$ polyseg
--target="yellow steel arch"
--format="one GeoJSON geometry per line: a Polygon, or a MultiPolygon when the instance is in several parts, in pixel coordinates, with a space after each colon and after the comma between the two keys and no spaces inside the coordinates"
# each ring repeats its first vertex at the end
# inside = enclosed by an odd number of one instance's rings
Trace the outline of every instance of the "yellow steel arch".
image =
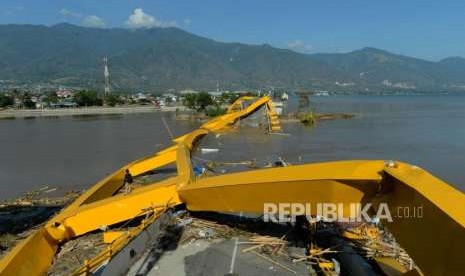
{"type": "MultiPolygon", "coordinates": [[[[400,162],[370,161],[342,161],[265,169],[197,179],[191,178],[184,181],[184,185],[178,189],[179,196],[189,210],[200,211],[239,212],[261,213],[265,203],[342,203],[344,207],[344,215],[348,216],[347,204],[354,203],[374,203],[376,207],[381,203],[387,203],[394,215],[393,222],[384,222],[399,242],[403,246],[426,275],[458,275],[463,272],[463,258],[462,254],[465,243],[465,194],[437,178],[421,168],[400,162]],[[399,208],[410,210],[422,206],[422,218],[396,217],[399,208]]],[[[178,151],[178,158],[185,161],[178,163],[178,171],[190,171],[189,151],[178,151]]],[[[318,209],[312,204],[312,211],[318,209]]]]}
{"type": "Polygon", "coordinates": [[[424,206],[424,220],[408,220],[398,219],[386,224],[419,266],[428,275],[451,275],[462,270],[461,251],[465,246],[465,195],[420,168],[398,162],[386,165],[384,161],[369,161],[365,160],[332,162],[255,170],[210,177],[195,177],[192,171],[190,157],[191,151],[197,140],[212,131],[217,131],[252,113],[271,100],[267,97],[262,97],[241,110],[233,111],[203,124],[201,128],[174,140],[175,145],[152,156],[129,164],[95,185],[59,214],[53,218],[42,228],[12,249],[0,262],[0,275],[40,275],[46,272],[59,245],[69,239],[97,229],[139,216],[145,212],[164,209],[168,205],[186,204],[189,210],[262,213],[264,203],[278,203],[282,202],[303,203],[330,202],[341,203],[372,202],[376,204],[386,202],[391,206],[424,206]],[[137,189],[128,194],[112,195],[121,187],[124,171],[127,167],[135,176],[174,162],[178,171],[177,176],[137,189]]]}
{"type": "MultiPolygon", "coordinates": [[[[112,174],[97,183],[86,191],[71,204],[54,217],[43,227],[24,240],[20,242],[7,254],[0,261],[0,275],[41,275],[46,272],[52,261],[59,244],[76,235],[76,233],[85,233],[82,231],[74,231],[73,226],[66,222],[71,217],[77,215],[83,206],[96,203],[94,207],[100,206],[97,202],[110,198],[123,186],[124,169],[129,169],[134,176],[138,175],[174,162],[177,160],[176,156],[179,144],[188,145],[197,138],[197,134],[220,130],[232,124],[237,120],[251,113],[261,106],[265,105],[269,101],[269,97],[263,97],[258,99],[245,109],[227,113],[203,124],[199,130],[194,131],[194,135],[187,134],[174,139],[174,145],[150,157],[135,161],[116,171],[112,174]],[[190,136],[195,138],[185,140],[185,139],[190,136]],[[40,258],[36,258],[39,254],[40,258]]],[[[99,212],[95,212],[95,219],[98,220],[103,215],[99,212]]],[[[153,199],[144,201],[149,207],[153,199]]],[[[114,223],[124,218],[120,218],[115,219],[114,223]]],[[[87,229],[93,228],[90,226],[82,226],[87,229]]],[[[132,193],[128,198],[132,198],[132,193]]],[[[82,220],[80,223],[85,224],[82,220]]]]}

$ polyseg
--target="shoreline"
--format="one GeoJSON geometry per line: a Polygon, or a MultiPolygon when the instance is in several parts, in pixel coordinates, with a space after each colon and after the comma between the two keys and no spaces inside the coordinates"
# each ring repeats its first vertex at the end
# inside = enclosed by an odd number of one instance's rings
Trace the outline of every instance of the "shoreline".
{"type": "MultiPolygon", "coordinates": [[[[355,117],[356,116],[355,114],[345,113],[316,113],[315,112],[314,117],[315,122],[326,121],[334,120],[339,119],[351,119],[355,117]]],[[[283,123],[302,123],[298,113],[292,113],[285,116],[279,117],[280,122],[283,123]]]]}
{"type": "Polygon", "coordinates": [[[55,109],[37,109],[9,110],[4,110],[0,111],[0,119],[28,118],[37,117],[47,117],[68,116],[91,115],[99,115],[122,114],[138,114],[142,113],[163,112],[176,111],[176,109],[183,110],[184,108],[183,106],[177,107],[168,107],[158,108],[154,106],[124,106],[120,107],[85,107],[77,108],[55,109]]]}

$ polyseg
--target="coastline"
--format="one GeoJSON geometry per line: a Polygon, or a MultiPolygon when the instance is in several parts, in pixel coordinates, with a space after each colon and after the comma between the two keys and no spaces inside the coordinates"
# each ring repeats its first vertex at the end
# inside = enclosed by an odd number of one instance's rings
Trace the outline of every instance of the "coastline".
{"type": "MultiPolygon", "coordinates": [[[[351,119],[355,117],[356,116],[355,114],[347,113],[316,113],[315,112],[314,117],[315,122],[326,121],[340,119],[351,119]]],[[[298,113],[291,113],[284,116],[279,117],[279,121],[282,123],[300,123],[302,122],[300,118],[298,113]]]]}
{"type": "Polygon", "coordinates": [[[158,108],[154,106],[123,106],[121,107],[87,107],[77,108],[55,109],[33,109],[11,110],[4,110],[0,111],[0,119],[26,118],[31,117],[50,117],[63,116],[96,115],[123,114],[133,114],[142,113],[161,112],[176,111],[176,109],[183,110],[185,107],[168,107],[158,108]]]}

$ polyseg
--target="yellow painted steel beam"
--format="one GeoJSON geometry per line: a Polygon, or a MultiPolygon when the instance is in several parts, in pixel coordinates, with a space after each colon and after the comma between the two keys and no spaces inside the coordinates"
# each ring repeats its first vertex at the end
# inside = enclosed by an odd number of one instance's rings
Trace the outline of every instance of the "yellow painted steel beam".
{"type": "Polygon", "coordinates": [[[465,219],[464,215],[465,195],[420,168],[399,162],[396,168],[386,167],[383,161],[347,161],[276,168],[229,174],[221,176],[194,179],[179,189],[179,195],[189,210],[202,211],[262,213],[265,203],[311,203],[312,215],[316,209],[315,203],[344,203],[344,216],[350,216],[346,206],[355,203],[387,203],[394,222],[385,222],[385,226],[393,233],[400,245],[404,247],[420,268],[427,275],[460,275],[463,271],[463,248],[465,248],[465,219]],[[417,207],[422,207],[422,217],[399,217],[398,208],[402,211],[408,208],[411,216],[417,207]],[[381,180],[380,171],[387,173],[381,180]]]}
{"type": "MultiPolygon", "coordinates": [[[[186,203],[189,210],[262,213],[264,203],[331,203],[386,202],[391,206],[400,206],[408,204],[421,204],[424,208],[425,220],[395,220],[389,227],[401,243],[428,275],[450,275],[443,273],[460,270],[461,250],[464,246],[465,213],[461,210],[465,204],[464,194],[422,170],[400,162],[395,166],[386,166],[384,161],[347,161],[293,166],[289,167],[264,169],[203,178],[194,176],[191,168],[190,153],[197,140],[211,131],[218,131],[228,127],[236,121],[249,115],[271,100],[267,97],[258,99],[243,109],[220,116],[202,125],[200,129],[173,140],[176,144],[151,157],[132,162],[95,185],[33,235],[18,245],[0,261],[0,275],[39,275],[44,273],[51,262],[56,251],[58,243],[99,228],[104,225],[110,225],[136,217],[146,210],[167,202],[174,204],[186,203]],[[112,195],[121,187],[125,168],[129,168],[133,175],[138,175],[173,162],[176,161],[178,176],[138,189],[127,195],[112,195]],[[34,258],[37,254],[41,258],[34,258]]],[[[349,211],[344,208],[344,216],[349,211]]]]}
{"type": "Polygon", "coordinates": [[[217,131],[222,129],[233,123],[238,120],[248,116],[254,112],[259,108],[265,105],[271,99],[267,96],[259,98],[248,106],[242,110],[226,114],[215,118],[203,124],[200,128],[206,129],[210,131],[217,131]]]}
{"type": "Polygon", "coordinates": [[[123,183],[124,173],[124,168],[121,168],[102,180],[97,183],[88,189],[61,212],[56,216],[61,217],[65,217],[67,213],[72,211],[82,205],[94,202],[108,197],[112,195],[121,187],[123,183]]]}
{"type": "Polygon", "coordinates": [[[128,166],[129,171],[134,177],[150,171],[167,165],[176,161],[176,151],[174,147],[172,150],[164,152],[163,154],[158,154],[154,156],[145,159],[128,166]]]}
{"type": "Polygon", "coordinates": [[[232,113],[242,109],[242,103],[245,101],[251,100],[255,98],[251,96],[242,96],[240,97],[230,105],[227,111],[227,113],[232,113]]]}
{"type": "MultiPolygon", "coordinates": [[[[348,207],[344,209],[344,215],[349,215],[349,203],[366,202],[374,196],[379,188],[378,184],[382,179],[379,173],[384,168],[384,161],[342,161],[317,164],[302,165],[286,167],[263,169],[195,179],[191,179],[190,183],[178,188],[179,195],[189,210],[203,211],[263,213],[264,203],[311,203],[312,213],[317,211],[316,203],[343,203],[348,207]]],[[[180,172],[184,168],[178,168],[180,172]]]]}
{"type": "Polygon", "coordinates": [[[5,276],[13,275],[18,276],[45,275],[57,250],[58,246],[55,242],[49,239],[43,228],[40,228],[13,248],[9,253],[0,260],[0,275],[5,276]]]}
{"type": "Polygon", "coordinates": [[[147,158],[135,161],[118,170],[109,176],[105,178],[87,190],[64,210],[58,214],[55,220],[60,220],[67,216],[81,206],[87,204],[93,203],[112,196],[122,187],[125,171],[128,168],[134,177],[154,169],[159,168],[176,161],[176,152],[177,146],[174,146],[163,152],[147,158]]]}
{"type": "Polygon", "coordinates": [[[406,268],[402,266],[402,264],[392,257],[375,257],[374,259],[379,266],[381,270],[382,271],[387,275],[391,276],[395,276],[395,275],[399,276],[403,275],[407,272],[406,268]]]}
{"type": "MultiPolygon", "coordinates": [[[[422,207],[423,218],[410,218],[394,217],[394,222],[385,224],[395,235],[399,242],[407,251],[427,275],[452,275],[463,271],[462,252],[465,247],[465,195],[427,172],[415,166],[397,162],[395,166],[387,166],[384,161],[345,161],[258,170],[205,178],[194,179],[192,174],[183,173],[190,176],[179,189],[180,197],[189,210],[204,211],[261,213],[265,203],[341,203],[346,204],[362,202],[387,203],[395,217],[397,207],[408,208],[413,212],[414,208],[422,207]]],[[[178,162],[178,168],[180,172],[191,169],[185,164],[190,162],[187,151],[179,151],[178,156],[184,155],[185,162],[178,162]]],[[[348,215],[344,208],[344,216],[348,215]]],[[[317,209],[312,205],[312,211],[317,209]]]]}
{"type": "MultiPolygon", "coordinates": [[[[40,228],[36,232],[26,239],[22,241],[17,245],[5,256],[0,261],[0,275],[16,275],[20,276],[41,275],[45,274],[52,261],[58,247],[58,241],[50,236],[49,232],[44,228],[40,228]]],[[[80,206],[94,202],[109,197],[121,187],[124,174],[124,168],[118,170],[111,175],[100,181],[85,192],[72,203],[58,214],[49,221],[61,221],[77,210],[80,206]]]]}
{"type": "Polygon", "coordinates": [[[156,212],[145,217],[138,226],[127,230],[128,231],[123,231],[122,235],[112,241],[106,248],[91,259],[87,260],[84,260],[84,266],[75,271],[72,275],[77,276],[85,275],[89,275],[105,262],[109,260],[128,244],[132,239],[136,237],[153,222],[160,218],[160,216],[167,210],[163,209],[158,212],[156,212]]]}
{"type": "MultiPolygon", "coordinates": [[[[173,162],[176,160],[176,153],[179,143],[191,144],[193,139],[187,141],[183,141],[189,137],[197,137],[200,131],[203,135],[207,134],[206,130],[211,131],[217,131],[226,127],[238,119],[251,113],[257,108],[265,104],[270,100],[266,95],[265,97],[259,98],[253,103],[247,109],[217,117],[202,125],[201,128],[192,132],[174,139],[175,145],[159,152],[156,155],[135,161],[118,170],[111,175],[94,185],[78,198],[64,210],[63,215],[84,204],[90,203],[112,196],[117,190],[121,188],[124,176],[124,169],[129,168],[132,174],[136,176],[146,172],[163,166],[173,162]]],[[[252,99],[252,97],[243,97],[248,99],[252,99]]]]}
{"type": "MultiPolygon", "coordinates": [[[[153,156],[132,162],[95,184],[57,215],[50,220],[46,227],[39,230],[33,235],[18,244],[4,257],[0,261],[0,275],[43,275],[51,263],[58,246],[58,241],[66,239],[79,233],[84,233],[97,227],[97,223],[87,223],[83,221],[74,222],[70,217],[79,215],[82,210],[82,217],[93,217],[95,221],[109,224],[116,223],[129,214],[123,212],[122,216],[113,217],[99,221],[104,215],[98,216],[93,216],[89,208],[95,207],[110,212],[109,206],[118,206],[118,201],[127,202],[134,201],[117,198],[114,202],[110,198],[123,186],[124,171],[128,168],[136,176],[148,171],[168,164],[175,161],[178,150],[178,144],[192,145],[199,133],[205,134],[207,129],[211,131],[216,131],[227,127],[235,121],[253,110],[251,108],[216,118],[205,124],[205,129],[194,131],[194,135],[187,134],[174,139],[175,145],[161,151],[153,156]],[[71,225],[66,227],[68,218],[71,225]],[[186,140],[189,136],[191,139],[186,140]],[[54,224],[51,222],[59,222],[54,224]]],[[[135,193],[135,198],[143,199],[134,206],[126,206],[133,211],[151,202],[144,197],[135,193]]],[[[258,99],[260,105],[266,103],[266,99],[258,99]]],[[[179,200],[175,198],[174,203],[179,200]]]]}
{"type": "Polygon", "coordinates": [[[53,259],[59,244],[77,236],[108,226],[140,216],[144,214],[165,209],[167,205],[173,206],[181,203],[176,190],[177,177],[173,178],[140,188],[129,194],[122,194],[95,202],[83,205],[53,218],[43,227],[13,248],[4,258],[0,260],[0,275],[40,275],[45,274],[53,259]]]}
{"type": "Polygon", "coordinates": [[[59,214],[56,220],[60,220],[62,218],[68,216],[66,215],[83,205],[88,204],[110,197],[122,187],[125,171],[128,168],[133,176],[137,176],[146,172],[166,165],[175,162],[177,146],[173,146],[155,155],[139,160],[130,163],[124,167],[119,169],[107,177],[97,183],[88,189],[79,197],[59,214]]]}
{"type": "MultiPolygon", "coordinates": [[[[209,131],[205,129],[200,128],[198,129],[193,131],[188,135],[184,138],[183,143],[179,145],[177,149],[182,146],[186,147],[189,151],[193,148],[196,142],[204,136],[208,134],[210,132],[209,131]]],[[[190,156],[190,151],[189,154],[190,156]]]]}
{"type": "Polygon", "coordinates": [[[396,161],[395,166],[385,168],[386,175],[382,185],[382,193],[372,201],[377,203],[384,202],[388,204],[394,217],[392,222],[385,222],[385,224],[394,235],[396,239],[409,254],[420,268],[427,275],[459,275],[464,272],[463,261],[463,251],[465,247],[465,194],[455,189],[451,186],[418,167],[396,161]]]}
{"type": "Polygon", "coordinates": [[[410,187],[418,193],[427,198],[433,204],[443,212],[447,214],[463,227],[465,227],[465,213],[463,208],[465,205],[461,205],[465,202],[465,194],[419,167],[400,162],[395,162],[395,166],[385,168],[384,171],[391,176],[410,187]]]}
{"type": "Polygon", "coordinates": [[[137,189],[128,194],[121,194],[90,204],[85,205],[75,210],[74,214],[71,214],[66,218],[61,221],[52,220],[45,226],[51,238],[59,242],[65,241],[73,237],[79,236],[92,231],[137,217],[150,212],[157,210],[165,209],[167,205],[174,206],[181,203],[176,188],[178,181],[177,176],[163,181],[137,189]]]}
{"type": "Polygon", "coordinates": [[[178,189],[185,186],[186,185],[190,184],[194,176],[193,173],[191,164],[190,153],[189,148],[186,146],[180,146],[178,149],[178,156],[176,164],[177,164],[178,177],[179,181],[177,187],[178,189]]]}

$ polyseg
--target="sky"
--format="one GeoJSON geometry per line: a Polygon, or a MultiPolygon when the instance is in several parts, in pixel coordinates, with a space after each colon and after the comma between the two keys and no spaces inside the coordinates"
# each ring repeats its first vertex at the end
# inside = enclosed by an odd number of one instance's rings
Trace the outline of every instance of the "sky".
{"type": "Polygon", "coordinates": [[[438,60],[451,56],[465,56],[465,1],[461,0],[448,1],[416,0],[321,0],[295,0],[291,1],[263,0],[124,0],[0,0],[0,24],[37,24],[50,25],[65,22],[83,26],[103,28],[128,28],[177,27],[202,36],[225,42],[239,42],[251,44],[262,44],[267,43],[278,48],[286,48],[305,53],[330,52],[346,52],[366,47],[374,47],[384,49],[392,52],[430,60],[438,60]]]}

